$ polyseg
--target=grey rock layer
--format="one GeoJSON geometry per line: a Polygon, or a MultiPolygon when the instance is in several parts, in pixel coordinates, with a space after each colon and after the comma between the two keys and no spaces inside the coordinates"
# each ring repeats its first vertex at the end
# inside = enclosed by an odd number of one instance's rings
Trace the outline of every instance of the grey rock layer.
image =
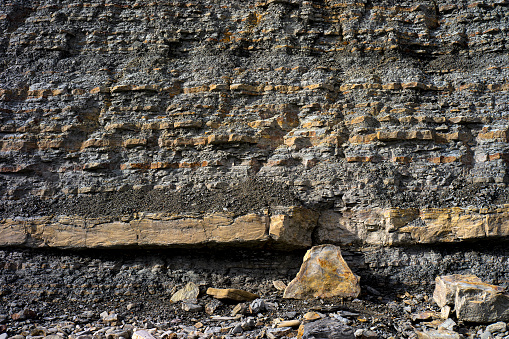
{"type": "MultiPolygon", "coordinates": [[[[0,2],[0,226],[5,245],[52,246],[37,236],[41,218],[82,218],[85,223],[72,222],[80,235],[96,227],[97,218],[111,217],[116,222],[138,221],[138,213],[165,213],[179,217],[221,212],[275,216],[279,207],[303,206],[320,214],[317,222],[308,232],[316,235],[314,243],[389,245],[450,242],[509,236],[509,219],[502,205],[508,202],[507,171],[509,126],[506,119],[509,83],[507,34],[508,2],[406,1],[341,2],[293,1],[133,1],[16,1],[0,2]],[[394,207],[407,210],[395,224],[391,220],[394,207]]],[[[300,238],[290,241],[289,248],[303,246],[300,238]]],[[[52,219],[50,224],[65,228],[52,219]]],[[[55,247],[74,247],[71,243],[55,247]]]]}

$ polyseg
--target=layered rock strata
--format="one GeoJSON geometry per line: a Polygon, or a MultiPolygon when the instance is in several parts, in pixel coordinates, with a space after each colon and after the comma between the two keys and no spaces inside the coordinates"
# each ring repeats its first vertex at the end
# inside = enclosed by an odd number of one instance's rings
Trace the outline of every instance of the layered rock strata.
{"type": "Polygon", "coordinates": [[[446,242],[506,237],[509,233],[507,178],[509,60],[507,51],[508,1],[452,1],[355,1],[163,1],[15,1],[0,2],[0,245],[71,247],[163,246],[234,244],[295,248],[324,243],[386,246],[446,242]],[[241,187],[249,187],[247,194],[235,194],[241,187]]]}

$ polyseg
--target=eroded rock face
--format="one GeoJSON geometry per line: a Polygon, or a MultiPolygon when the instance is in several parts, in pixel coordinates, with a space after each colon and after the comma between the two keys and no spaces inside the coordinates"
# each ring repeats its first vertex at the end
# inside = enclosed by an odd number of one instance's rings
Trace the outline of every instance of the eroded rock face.
{"type": "Polygon", "coordinates": [[[353,274],[341,255],[339,247],[332,245],[321,245],[314,247],[307,251],[300,269],[296,277],[289,284],[284,292],[284,298],[302,299],[317,298],[344,297],[350,297],[354,298],[358,296],[360,292],[359,277],[353,274]]]}
{"type": "Polygon", "coordinates": [[[0,245],[72,247],[165,246],[201,246],[205,244],[264,243],[287,249],[309,247],[313,231],[319,243],[387,246],[509,237],[507,170],[509,126],[505,117],[509,76],[506,32],[509,8],[505,2],[451,1],[386,1],[362,2],[244,1],[241,7],[235,1],[118,1],[113,5],[99,1],[0,2],[0,245]],[[216,213],[232,213],[225,222],[228,235],[218,228],[216,213]],[[147,221],[141,214],[156,213],[172,220],[147,221]],[[284,209],[304,207],[304,213],[287,214],[284,209]],[[180,242],[167,237],[172,231],[180,237],[180,242]]]}

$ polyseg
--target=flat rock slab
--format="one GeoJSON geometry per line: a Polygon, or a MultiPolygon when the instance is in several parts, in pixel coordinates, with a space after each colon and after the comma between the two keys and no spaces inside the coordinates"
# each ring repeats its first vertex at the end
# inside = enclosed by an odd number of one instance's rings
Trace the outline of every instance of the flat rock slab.
{"type": "Polygon", "coordinates": [[[309,339],[313,338],[318,339],[326,339],[330,338],[337,339],[355,339],[354,332],[351,326],[346,325],[335,319],[331,318],[322,319],[302,325],[299,329],[298,334],[298,339],[309,339]]]}
{"type": "Polygon", "coordinates": [[[436,285],[433,297],[440,307],[454,306],[458,320],[467,322],[484,323],[490,323],[498,321],[509,321],[509,297],[504,288],[482,282],[478,277],[471,275],[451,275],[447,276],[441,276],[436,278],[436,285]]]}
{"type": "Polygon", "coordinates": [[[208,288],[206,292],[207,294],[212,296],[218,299],[225,299],[242,302],[245,301],[251,301],[259,298],[259,296],[250,292],[238,289],[226,289],[208,288]]]}
{"type": "Polygon", "coordinates": [[[360,292],[359,277],[352,273],[342,256],[339,247],[332,245],[321,245],[313,247],[307,251],[300,269],[296,277],[290,283],[284,292],[284,298],[302,299],[340,297],[349,297],[356,298],[360,292]]]}

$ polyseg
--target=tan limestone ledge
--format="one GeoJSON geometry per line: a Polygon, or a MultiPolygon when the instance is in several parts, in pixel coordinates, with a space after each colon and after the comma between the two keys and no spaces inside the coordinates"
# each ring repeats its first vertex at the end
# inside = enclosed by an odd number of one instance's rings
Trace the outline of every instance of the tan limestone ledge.
{"type": "Polygon", "coordinates": [[[172,215],[161,213],[138,213],[133,215],[118,217],[87,218],[78,216],[51,216],[32,218],[5,219],[0,221],[0,246],[74,248],[167,247],[235,246],[254,247],[268,246],[278,249],[306,248],[318,243],[332,243],[344,246],[403,246],[421,244],[451,243],[509,237],[509,204],[499,208],[484,209],[452,208],[433,209],[397,208],[378,208],[366,210],[350,210],[341,212],[327,211],[318,212],[299,207],[286,208],[274,213],[253,213],[235,217],[226,213],[216,213],[204,215],[172,215]]]}
{"type": "Polygon", "coordinates": [[[451,243],[492,238],[509,238],[509,204],[502,207],[487,209],[450,208],[434,209],[399,208],[355,210],[346,211],[341,213],[330,211],[325,211],[320,214],[315,240],[318,243],[333,243],[341,245],[378,246],[399,246],[421,244],[451,243]]]}
{"type": "Polygon", "coordinates": [[[129,216],[88,218],[79,216],[47,216],[43,217],[6,219],[0,221],[0,246],[42,247],[63,248],[110,248],[133,247],[173,247],[232,246],[260,247],[269,244],[275,248],[287,249],[304,248],[312,245],[311,235],[317,224],[318,213],[301,207],[287,207],[274,214],[264,213],[252,213],[236,217],[225,213],[215,213],[198,216],[192,215],[172,215],[161,213],[138,213],[129,216]]]}

